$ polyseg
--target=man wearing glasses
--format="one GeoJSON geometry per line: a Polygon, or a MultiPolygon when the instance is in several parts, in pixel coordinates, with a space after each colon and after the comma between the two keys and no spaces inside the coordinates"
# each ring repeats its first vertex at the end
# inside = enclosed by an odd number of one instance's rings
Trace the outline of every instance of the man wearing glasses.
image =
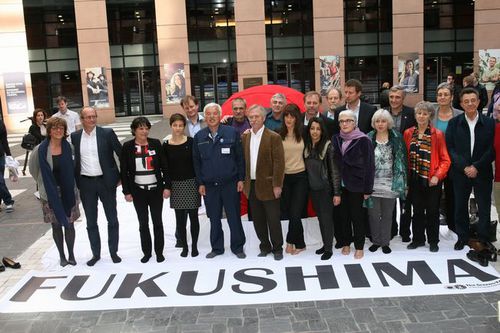
{"type": "Polygon", "coordinates": [[[93,267],[100,258],[101,243],[97,221],[97,206],[99,198],[103,205],[108,224],[108,245],[111,258],[114,264],[122,261],[117,252],[118,248],[119,230],[116,207],[116,188],[119,183],[119,171],[113,153],[120,157],[122,147],[113,129],[96,126],[97,120],[97,114],[95,109],[91,107],[83,107],[80,117],[84,128],[71,134],[72,141],[75,149],[75,175],[87,221],[87,230],[93,256],[86,264],[93,267]]]}

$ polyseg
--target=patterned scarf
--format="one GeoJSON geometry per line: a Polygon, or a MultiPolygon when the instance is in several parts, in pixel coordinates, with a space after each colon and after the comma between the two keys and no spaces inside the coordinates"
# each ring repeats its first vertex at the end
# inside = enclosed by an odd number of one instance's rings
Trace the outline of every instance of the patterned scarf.
{"type": "Polygon", "coordinates": [[[416,126],[411,139],[409,154],[409,168],[412,180],[420,181],[424,186],[428,186],[430,165],[431,157],[431,130],[429,125],[423,135],[421,139],[419,139],[419,132],[416,126]]]}

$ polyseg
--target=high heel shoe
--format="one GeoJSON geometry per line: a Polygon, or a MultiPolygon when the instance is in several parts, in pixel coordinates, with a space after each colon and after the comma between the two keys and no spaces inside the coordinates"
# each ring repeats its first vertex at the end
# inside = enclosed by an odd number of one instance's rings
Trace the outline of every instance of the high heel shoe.
{"type": "Polygon", "coordinates": [[[13,260],[7,257],[3,257],[2,262],[4,266],[15,269],[20,269],[21,267],[20,263],[16,262],[13,260]]]}

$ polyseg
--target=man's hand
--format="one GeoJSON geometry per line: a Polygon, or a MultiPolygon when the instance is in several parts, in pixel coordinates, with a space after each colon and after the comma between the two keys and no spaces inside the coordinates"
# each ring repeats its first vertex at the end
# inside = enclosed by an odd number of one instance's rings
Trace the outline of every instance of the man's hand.
{"type": "Polygon", "coordinates": [[[276,199],[280,198],[281,197],[282,189],[281,187],[273,187],[273,192],[276,199]]]}
{"type": "Polygon", "coordinates": [[[467,177],[472,178],[476,178],[478,173],[477,169],[473,166],[469,166],[464,169],[464,173],[465,173],[467,177]]]}
{"type": "Polygon", "coordinates": [[[340,205],[341,201],[341,196],[334,196],[333,199],[333,205],[336,206],[340,205]]]}
{"type": "Polygon", "coordinates": [[[131,194],[127,194],[126,196],[125,194],[125,200],[128,202],[132,202],[133,200],[133,198],[131,194]]]}
{"type": "Polygon", "coordinates": [[[435,186],[437,185],[439,181],[438,177],[434,176],[430,179],[429,184],[430,187],[435,186]]]}
{"type": "Polygon", "coordinates": [[[204,185],[200,185],[199,188],[199,193],[201,196],[205,196],[206,194],[206,189],[204,185]]]}
{"type": "Polygon", "coordinates": [[[238,181],[237,184],[237,192],[242,192],[243,190],[244,185],[243,181],[238,181]]]}
{"type": "Polygon", "coordinates": [[[226,115],[222,117],[220,122],[223,124],[226,124],[229,120],[230,119],[234,116],[231,115],[226,115]]]}
{"type": "Polygon", "coordinates": [[[372,194],[364,194],[363,196],[364,200],[368,199],[371,195],[372,194]]]}

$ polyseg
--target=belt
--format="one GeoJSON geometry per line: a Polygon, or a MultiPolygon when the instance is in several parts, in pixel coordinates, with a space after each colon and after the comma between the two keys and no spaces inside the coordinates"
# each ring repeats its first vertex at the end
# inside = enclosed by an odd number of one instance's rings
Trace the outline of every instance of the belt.
{"type": "Polygon", "coordinates": [[[142,185],[136,184],[137,187],[144,190],[152,190],[157,188],[158,187],[155,183],[155,185],[142,185]]]}
{"type": "Polygon", "coordinates": [[[95,176],[81,175],[83,178],[92,179],[98,179],[103,178],[103,175],[95,176]]]}

